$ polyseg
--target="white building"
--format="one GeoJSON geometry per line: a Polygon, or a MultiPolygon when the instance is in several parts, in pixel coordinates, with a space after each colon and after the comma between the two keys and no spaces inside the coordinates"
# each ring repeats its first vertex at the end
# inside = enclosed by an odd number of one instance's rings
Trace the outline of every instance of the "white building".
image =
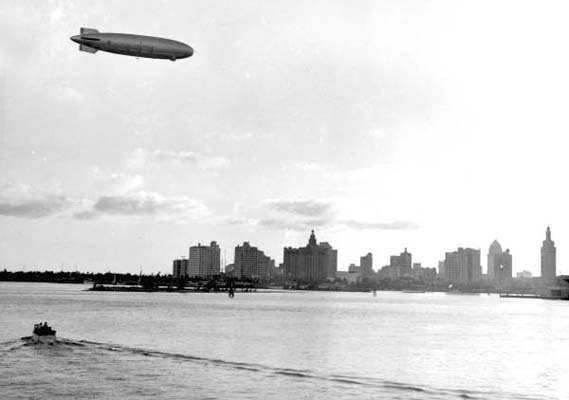
{"type": "Polygon", "coordinates": [[[212,277],[220,274],[220,249],[216,242],[212,241],[209,246],[204,246],[200,244],[190,247],[189,251],[188,272],[188,276],[193,277],[211,278],[212,277]]]}

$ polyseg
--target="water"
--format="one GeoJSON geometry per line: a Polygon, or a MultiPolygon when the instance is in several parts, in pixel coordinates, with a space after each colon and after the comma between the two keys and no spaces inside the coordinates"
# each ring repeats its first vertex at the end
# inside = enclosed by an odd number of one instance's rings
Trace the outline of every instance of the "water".
{"type": "Polygon", "coordinates": [[[299,399],[461,399],[566,399],[569,393],[569,302],[521,299],[501,299],[497,296],[448,295],[439,293],[409,294],[396,292],[360,293],[297,292],[237,293],[233,300],[225,294],[132,293],[86,292],[84,286],[0,282],[0,399],[68,398],[73,399],[299,399]],[[45,320],[58,330],[58,346],[31,345],[20,337],[30,335],[34,323],[45,320]]]}

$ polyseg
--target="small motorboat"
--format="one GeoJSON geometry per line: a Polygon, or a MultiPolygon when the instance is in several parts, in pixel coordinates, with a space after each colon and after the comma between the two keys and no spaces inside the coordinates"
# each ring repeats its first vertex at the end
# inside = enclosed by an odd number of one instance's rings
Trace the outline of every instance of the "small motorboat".
{"type": "Polygon", "coordinates": [[[42,323],[36,324],[35,323],[33,333],[31,339],[33,343],[44,343],[52,345],[56,343],[56,331],[47,325],[47,322],[42,323]]]}

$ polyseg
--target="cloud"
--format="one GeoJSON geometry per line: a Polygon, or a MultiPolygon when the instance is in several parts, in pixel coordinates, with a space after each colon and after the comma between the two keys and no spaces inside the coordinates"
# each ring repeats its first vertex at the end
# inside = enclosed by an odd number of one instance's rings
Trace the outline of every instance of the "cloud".
{"type": "Polygon", "coordinates": [[[316,217],[321,216],[330,215],[334,213],[334,203],[326,201],[314,200],[268,200],[267,205],[274,210],[288,213],[293,215],[308,216],[316,217]]]}
{"type": "Polygon", "coordinates": [[[352,218],[345,218],[345,211],[340,218],[340,209],[334,200],[317,200],[313,199],[297,200],[271,199],[264,202],[265,208],[257,211],[261,216],[256,218],[241,210],[237,210],[237,213],[221,219],[220,221],[232,225],[238,225],[277,231],[284,230],[305,231],[315,228],[325,228],[359,230],[407,230],[416,229],[420,226],[413,222],[405,220],[389,221],[360,220],[352,218]]]}
{"type": "Polygon", "coordinates": [[[114,191],[112,195],[101,196],[94,201],[90,200],[72,198],[54,190],[43,190],[20,184],[8,184],[0,187],[0,216],[6,216],[36,219],[48,217],[69,212],[74,212],[73,217],[78,220],[93,220],[103,216],[150,217],[160,220],[177,220],[182,221],[193,220],[211,217],[208,209],[203,203],[185,196],[167,197],[157,193],[149,193],[141,190],[135,191],[125,191],[127,187],[138,188],[142,182],[135,176],[116,174],[113,179],[119,181],[121,190],[114,191]]]}
{"type": "Polygon", "coordinates": [[[34,219],[47,217],[64,212],[76,205],[78,201],[70,198],[62,194],[51,191],[43,191],[27,185],[17,184],[8,184],[0,187],[0,215],[24,218],[30,218],[34,219]]]}
{"type": "Polygon", "coordinates": [[[103,216],[147,217],[155,217],[159,219],[177,219],[182,220],[203,218],[209,216],[209,211],[205,205],[193,199],[184,196],[170,197],[166,197],[156,193],[149,193],[142,191],[132,193],[104,196],[99,197],[93,204],[91,209],[86,211],[80,212],[75,214],[75,219],[94,219],[103,216]]]}
{"type": "Polygon", "coordinates": [[[270,218],[257,221],[256,226],[262,228],[270,230],[292,230],[305,231],[310,229],[317,228],[326,227],[331,225],[331,221],[326,219],[297,219],[275,218],[270,218]]]}
{"type": "Polygon", "coordinates": [[[150,162],[161,164],[166,163],[171,163],[181,165],[187,165],[195,167],[202,170],[214,170],[226,167],[230,163],[227,158],[218,156],[211,156],[189,151],[182,151],[160,150],[149,151],[141,148],[138,148],[133,151],[126,164],[133,169],[137,169],[145,166],[150,162]]]}
{"type": "Polygon", "coordinates": [[[341,220],[330,218],[320,218],[304,219],[298,218],[294,219],[286,218],[267,218],[258,220],[254,225],[260,228],[271,230],[287,230],[306,231],[315,228],[347,228],[353,230],[409,230],[416,229],[420,226],[412,222],[406,221],[387,222],[369,221],[341,220]]]}
{"type": "Polygon", "coordinates": [[[36,200],[25,200],[16,204],[3,202],[0,203],[0,215],[30,218],[40,218],[49,216],[63,211],[69,208],[72,204],[67,198],[58,196],[51,196],[36,200]]]}
{"type": "Polygon", "coordinates": [[[145,183],[145,179],[142,175],[135,173],[134,174],[121,172],[119,173],[106,173],[98,166],[94,166],[90,168],[89,174],[99,188],[100,187],[105,193],[116,194],[123,194],[132,192],[142,189],[145,183]]]}
{"type": "Polygon", "coordinates": [[[99,215],[95,212],[92,210],[89,210],[85,211],[81,211],[74,214],[74,218],[80,220],[89,220],[96,219],[99,215]]]}
{"type": "Polygon", "coordinates": [[[109,182],[113,193],[127,193],[141,188],[144,184],[144,180],[142,176],[138,174],[132,174],[117,173],[111,175],[109,182]]]}
{"type": "Polygon", "coordinates": [[[380,222],[363,221],[349,220],[343,220],[338,222],[349,228],[357,230],[406,230],[417,229],[419,225],[409,221],[380,222]]]}

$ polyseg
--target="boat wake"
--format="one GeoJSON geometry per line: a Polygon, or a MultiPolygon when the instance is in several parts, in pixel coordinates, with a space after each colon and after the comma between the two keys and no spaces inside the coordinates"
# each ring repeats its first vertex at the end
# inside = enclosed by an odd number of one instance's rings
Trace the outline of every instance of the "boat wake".
{"type": "MultiPolygon", "coordinates": [[[[15,345],[14,349],[24,346],[44,346],[48,344],[40,341],[34,341],[32,336],[24,336],[20,340],[12,341],[15,345]]],[[[85,347],[85,345],[79,342],[73,340],[62,338],[57,338],[54,342],[49,344],[50,346],[67,347],[85,347]]],[[[0,343],[0,348],[2,348],[2,343],[0,343]]]]}
{"type": "MultiPolygon", "coordinates": [[[[129,354],[145,357],[153,357],[191,363],[220,368],[242,371],[264,376],[269,379],[288,379],[318,382],[325,387],[331,385],[342,390],[353,390],[361,394],[367,393],[375,397],[379,394],[388,394],[390,398],[412,399],[419,398],[437,399],[444,400],[463,399],[484,400],[489,399],[544,400],[543,396],[533,396],[529,394],[483,391],[463,390],[435,387],[423,384],[417,385],[372,377],[334,374],[323,374],[319,372],[305,369],[283,368],[256,363],[242,362],[178,353],[167,352],[141,348],[130,347],[121,345],[83,340],[78,341],[64,338],[58,338],[54,346],[33,342],[31,337],[24,337],[19,340],[0,342],[0,353],[4,351],[17,351],[26,348],[33,348],[55,354],[61,354],[78,351],[99,354],[105,356],[104,352],[111,352],[129,354]]],[[[83,359],[84,355],[78,354],[83,359]]],[[[253,378],[258,379],[258,375],[253,378]]]]}
{"type": "Polygon", "coordinates": [[[517,393],[499,393],[438,388],[426,386],[421,386],[369,377],[344,375],[323,375],[311,370],[273,367],[261,364],[241,362],[177,353],[165,352],[124,346],[120,345],[82,340],[76,342],[65,339],[61,339],[66,346],[83,346],[97,348],[104,351],[121,352],[139,355],[145,357],[156,357],[166,359],[172,359],[213,366],[253,372],[267,376],[318,381],[341,385],[364,387],[374,391],[386,391],[411,394],[416,393],[428,398],[447,399],[465,399],[482,400],[491,399],[544,400],[543,397],[534,396],[517,393]]]}

